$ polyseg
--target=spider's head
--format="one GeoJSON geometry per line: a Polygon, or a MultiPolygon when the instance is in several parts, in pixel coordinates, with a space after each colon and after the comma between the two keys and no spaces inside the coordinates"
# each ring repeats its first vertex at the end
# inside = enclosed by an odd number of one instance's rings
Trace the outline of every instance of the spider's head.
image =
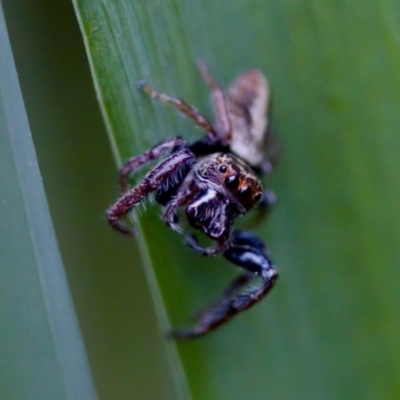
{"type": "Polygon", "coordinates": [[[195,173],[199,186],[205,189],[211,189],[218,193],[232,203],[238,205],[238,212],[242,214],[246,213],[260,201],[263,189],[261,181],[253,170],[241,159],[231,154],[225,153],[215,153],[200,161],[195,168],[195,173]]]}

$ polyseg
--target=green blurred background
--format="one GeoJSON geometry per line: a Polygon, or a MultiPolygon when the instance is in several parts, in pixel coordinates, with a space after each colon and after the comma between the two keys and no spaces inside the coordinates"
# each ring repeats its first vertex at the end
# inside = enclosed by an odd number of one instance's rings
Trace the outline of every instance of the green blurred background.
{"type": "MultiPolygon", "coordinates": [[[[120,17],[111,4],[137,4],[137,8],[126,13],[137,17],[137,36],[124,33],[125,21],[115,27],[122,47],[126,45],[139,67],[127,72],[132,82],[145,77],[161,88],[186,97],[208,111],[206,91],[201,85],[192,59],[199,54],[211,63],[212,72],[225,83],[246,68],[257,66],[267,72],[274,92],[274,123],[284,148],[280,164],[268,182],[278,195],[278,204],[268,223],[257,231],[267,239],[282,278],[269,299],[208,339],[178,346],[194,399],[396,399],[400,397],[400,292],[399,251],[400,229],[400,156],[400,5],[389,0],[367,5],[344,0],[330,1],[208,1],[200,2],[138,2],[102,2],[112,24],[120,17]],[[142,44],[149,59],[138,60],[134,39],[142,44]],[[157,34],[146,43],[141,42],[149,25],[157,34]],[[178,19],[182,35],[175,36],[178,19]]],[[[82,41],[71,3],[58,0],[7,0],[3,3],[23,92],[53,218],[96,385],[101,399],[176,399],[176,390],[135,243],[112,233],[104,221],[104,210],[116,195],[116,170],[95,96],[82,41]]],[[[219,292],[233,271],[220,271],[216,259],[206,263],[182,248],[178,237],[159,227],[154,213],[144,221],[152,255],[172,321],[186,324],[189,313],[219,292]],[[181,270],[179,263],[191,266],[181,270]]],[[[192,126],[133,92],[129,100],[137,106],[127,108],[132,115],[115,122],[120,153],[125,157],[170,134],[172,127],[194,138],[192,126]],[[136,122],[143,130],[143,139],[137,134],[129,143],[129,130],[137,131],[136,122]]],[[[94,12],[86,22],[89,30],[97,27],[102,35],[101,15],[94,12]]],[[[131,91],[125,80],[106,88],[116,97],[124,84],[131,91]]],[[[105,62],[114,62],[111,51],[105,62]]],[[[123,98],[118,106],[124,116],[123,98]]],[[[99,69],[103,60],[95,59],[99,69]]]]}
{"type": "Polygon", "coordinates": [[[22,1],[2,1],[26,107],[58,240],[99,396],[104,399],[131,399],[134,392],[144,399],[173,398],[173,387],[151,301],[135,243],[115,235],[105,224],[104,210],[114,199],[117,192],[115,165],[97,103],[80,33],[72,5],[69,1],[54,0],[22,1]]]}

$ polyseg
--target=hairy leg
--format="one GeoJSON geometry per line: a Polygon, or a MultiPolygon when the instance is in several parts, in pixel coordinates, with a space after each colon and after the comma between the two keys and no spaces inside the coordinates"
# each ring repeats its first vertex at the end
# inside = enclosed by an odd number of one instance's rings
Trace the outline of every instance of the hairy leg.
{"type": "Polygon", "coordinates": [[[107,218],[110,225],[117,230],[124,234],[130,235],[132,233],[129,229],[120,219],[124,217],[148,195],[156,190],[163,185],[167,185],[169,177],[179,174],[179,170],[187,170],[188,165],[193,165],[195,161],[195,157],[189,149],[185,148],[171,155],[156,167],[137,185],[128,191],[119,198],[116,203],[107,210],[107,218]]]}
{"type": "Polygon", "coordinates": [[[137,87],[142,91],[148,94],[152,97],[158,99],[163,102],[170,104],[173,106],[192,120],[199,126],[206,131],[209,135],[213,136],[217,135],[212,125],[199,111],[182,99],[172,97],[163,93],[157,91],[153,89],[145,82],[138,82],[137,87]]]}
{"type": "Polygon", "coordinates": [[[277,271],[268,257],[264,246],[258,237],[249,232],[234,232],[233,236],[234,240],[232,245],[224,254],[225,258],[248,271],[235,280],[218,300],[204,311],[200,315],[194,328],[178,330],[173,330],[170,334],[172,337],[180,339],[188,339],[202,336],[212,331],[239,313],[249,308],[264,298],[272,288],[278,276],[277,271]],[[256,286],[247,287],[253,275],[260,277],[262,283],[256,286]]]}
{"type": "Polygon", "coordinates": [[[217,129],[216,129],[219,136],[218,138],[221,143],[227,145],[231,139],[232,132],[232,128],[227,109],[223,90],[209,72],[204,62],[199,59],[198,65],[203,78],[209,87],[211,91],[211,95],[212,101],[214,108],[216,120],[215,124],[217,129]]]}
{"type": "Polygon", "coordinates": [[[139,168],[139,167],[148,162],[157,159],[164,153],[175,148],[186,147],[186,142],[183,138],[177,137],[173,137],[175,138],[170,138],[163,141],[154,146],[147,151],[139,155],[129,158],[122,166],[119,171],[119,179],[121,191],[124,192],[127,190],[127,180],[128,176],[139,168]]]}
{"type": "Polygon", "coordinates": [[[227,249],[229,245],[229,238],[220,241],[213,247],[205,247],[201,246],[196,237],[194,234],[186,234],[184,237],[186,245],[200,254],[204,256],[212,256],[227,250],[227,249]]]}
{"type": "Polygon", "coordinates": [[[163,218],[166,223],[169,227],[177,232],[181,233],[183,232],[182,228],[178,224],[178,219],[177,212],[178,208],[187,204],[193,198],[194,194],[189,189],[188,185],[185,185],[185,187],[178,191],[178,193],[172,199],[165,208],[163,214],[163,218]]]}

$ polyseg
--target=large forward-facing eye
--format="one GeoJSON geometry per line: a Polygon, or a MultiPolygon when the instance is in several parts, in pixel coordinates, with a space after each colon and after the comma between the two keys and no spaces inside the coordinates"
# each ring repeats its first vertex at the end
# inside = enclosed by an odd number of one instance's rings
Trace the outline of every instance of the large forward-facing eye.
{"type": "Polygon", "coordinates": [[[262,195],[261,193],[256,193],[258,194],[255,194],[253,198],[256,203],[261,199],[262,195]]]}
{"type": "Polygon", "coordinates": [[[243,197],[249,197],[252,193],[252,191],[249,186],[245,186],[241,188],[239,192],[239,195],[243,197]]]}
{"type": "Polygon", "coordinates": [[[239,179],[238,175],[231,175],[224,179],[225,186],[230,190],[233,190],[237,188],[238,187],[240,182],[239,179]]]}

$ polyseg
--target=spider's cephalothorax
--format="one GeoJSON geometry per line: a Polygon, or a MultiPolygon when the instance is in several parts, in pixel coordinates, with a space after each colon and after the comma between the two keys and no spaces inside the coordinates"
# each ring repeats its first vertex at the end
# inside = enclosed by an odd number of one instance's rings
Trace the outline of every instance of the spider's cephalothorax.
{"type": "Polygon", "coordinates": [[[207,132],[203,138],[191,144],[179,137],[174,137],[161,142],[144,153],[127,160],[120,170],[120,183],[123,194],[107,212],[107,217],[111,226],[125,234],[131,234],[130,229],[121,220],[148,196],[154,194],[155,201],[164,207],[163,217],[168,226],[184,235],[187,245],[205,257],[221,253],[226,259],[246,270],[224,293],[219,300],[201,314],[195,327],[191,329],[171,331],[171,335],[177,338],[189,338],[204,335],[263,298],[269,292],[278,276],[262,242],[253,233],[233,230],[234,220],[257,206],[266,208],[271,205],[275,198],[272,192],[263,189],[259,174],[270,171],[273,161],[273,154],[268,157],[267,132],[268,125],[267,112],[269,93],[266,78],[258,71],[251,71],[240,76],[227,90],[223,91],[205,68],[204,64],[200,64],[200,70],[210,89],[216,116],[213,125],[194,108],[184,101],[153,90],[146,83],[140,83],[139,88],[153,97],[171,104],[190,118],[207,132]],[[148,161],[157,159],[166,153],[170,154],[133,188],[127,189],[127,177],[148,161]],[[193,234],[185,233],[178,215],[179,208],[184,208],[187,220],[192,228],[199,230],[216,242],[215,246],[204,248],[193,234]],[[248,283],[255,274],[261,279],[258,285],[249,287],[248,283]]]}

